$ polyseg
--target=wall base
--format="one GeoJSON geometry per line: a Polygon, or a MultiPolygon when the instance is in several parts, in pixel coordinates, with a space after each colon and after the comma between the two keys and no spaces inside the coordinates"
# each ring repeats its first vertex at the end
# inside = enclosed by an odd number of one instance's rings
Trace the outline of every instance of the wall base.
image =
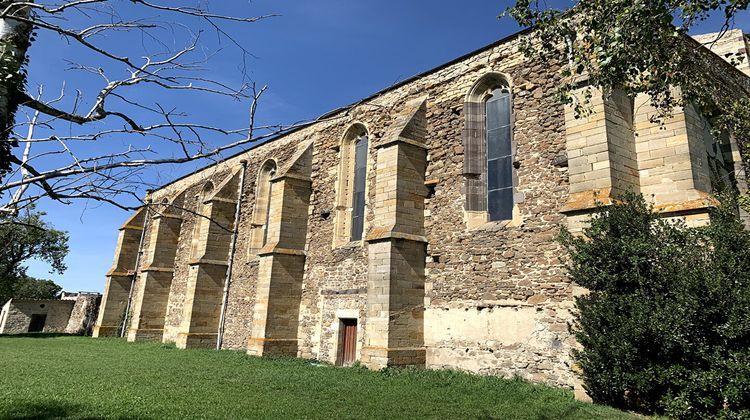
{"type": "Polygon", "coordinates": [[[120,326],[95,325],[92,336],[95,338],[100,337],[119,337],[120,326]]]}
{"type": "Polygon", "coordinates": [[[297,357],[298,341],[295,339],[272,339],[256,338],[248,337],[247,354],[255,356],[282,356],[297,357]]]}
{"type": "Polygon", "coordinates": [[[389,367],[413,367],[424,368],[426,364],[426,350],[424,347],[410,348],[391,348],[369,347],[363,347],[361,355],[361,363],[368,368],[373,370],[377,370],[389,367]]]}
{"type": "Polygon", "coordinates": [[[181,349],[198,348],[215,348],[217,341],[217,333],[179,333],[175,343],[176,347],[181,349]]]}
{"type": "Polygon", "coordinates": [[[152,341],[161,342],[163,338],[163,329],[131,329],[128,333],[127,341],[131,342],[138,341],[152,341]]]}

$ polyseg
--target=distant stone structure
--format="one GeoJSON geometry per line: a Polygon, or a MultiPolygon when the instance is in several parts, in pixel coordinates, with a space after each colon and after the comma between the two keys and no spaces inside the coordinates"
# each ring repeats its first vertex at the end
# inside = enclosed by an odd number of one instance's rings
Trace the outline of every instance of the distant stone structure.
{"type": "Polygon", "coordinates": [[[99,308],[101,301],[101,294],[94,292],[78,292],[74,293],[68,292],[62,292],[60,300],[71,300],[75,302],[70,314],[69,321],[64,331],[66,333],[80,335],[92,335],[99,308]]]}
{"type": "Polygon", "coordinates": [[[82,335],[91,335],[101,297],[99,293],[80,292],[76,293],[63,292],[60,299],[12,299],[5,303],[0,312],[0,334],[15,334],[39,332],[50,333],[64,333],[82,335]]]}
{"type": "MultiPolygon", "coordinates": [[[[575,295],[585,292],[566,277],[564,249],[553,240],[563,224],[579,232],[598,202],[606,203],[628,189],[645,194],[666,217],[681,218],[694,225],[707,223],[715,185],[720,182],[742,191],[747,191],[738,147],[731,135],[713,138],[710,117],[688,104],[662,126],[649,119],[654,114],[646,94],[630,99],[621,92],[594,95],[590,116],[577,120],[571,107],[561,105],[555,94],[559,78],[559,64],[529,60],[520,52],[514,35],[379,92],[350,107],[335,110],[315,122],[199,170],[147,194],[147,204],[122,225],[94,336],[119,335],[123,329],[129,341],[150,340],[175,343],[179,347],[242,349],[253,355],[289,355],[347,365],[359,360],[366,367],[407,366],[456,369],[507,376],[517,375],[534,381],[567,386],[577,385],[570,352],[577,344],[569,332],[575,295]]],[[[705,49],[714,76],[722,85],[750,87],[750,77],[705,49]]],[[[723,47],[747,52],[744,35],[737,44],[723,47]]]]}

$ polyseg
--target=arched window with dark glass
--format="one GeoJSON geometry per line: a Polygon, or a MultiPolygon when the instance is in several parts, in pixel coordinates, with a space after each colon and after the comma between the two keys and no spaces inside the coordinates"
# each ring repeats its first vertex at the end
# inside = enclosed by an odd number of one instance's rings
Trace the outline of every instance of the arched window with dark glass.
{"type": "Polygon", "coordinates": [[[513,220],[514,211],[518,210],[515,206],[523,201],[523,195],[518,192],[518,180],[514,162],[515,146],[513,142],[513,129],[511,83],[507,76],[497,73],[488,73],[479,78],[468,92],[464,104],[464,125],[462,133],[462,143],[464,147],[464,157],[463,168],[467,229],[477,228],[488,221],[502,221],[513,220]]]}
{"type": "Polygon", "coordinates": [[[265,215],[264,221],[262,246],[264,246],[268,240],[268,234],[270,222],[271,194],[271,180],[276,172],[276,163],[270,160],[264,168],[264,177],[262,187],[264,189],[265,201],[264,205],[262,209],[265,215]]]}
{"type": "Polygon", "coordinates": [[[366,133],[361,135],[355,140],[354,151],[354,172],[352,194],[351,241],[357,241],[362,239],[364,224],[365,202],[366,173],[367,169],[368,138],[366,133]]]}
{"type": "Polygon", "coordinates": [[[368,130],[363,124],[356,122],[346,129],[340,143],[340,149],[338,175],[336,190],[333,246],[336,247],[359,241],[363,238],[365,221],[367,168],[368,156],[368,130]]]}
{"type": "Polygon", "coordinates": [[[512,219],[513,207],[513,179],[511,131],[511,97],[508,88],[504,87],[493,88],[485,101],[485,123],[487,159],[487,205],[490,221],[512,219]]]}

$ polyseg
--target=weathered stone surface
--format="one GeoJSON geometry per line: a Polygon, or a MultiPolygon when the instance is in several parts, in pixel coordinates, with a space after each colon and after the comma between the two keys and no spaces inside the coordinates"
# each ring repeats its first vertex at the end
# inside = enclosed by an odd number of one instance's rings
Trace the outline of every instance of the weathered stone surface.
{"type": "Polygon", "coordinates": [[[25,299],[11,299],[4,305],[0,314],[0,334],[16,334],[29,332],[30,323],[32,315],[42,315],[46,317],[42,332],[47,333],[60,333],[64,332],[69,322],[71,313],[76,302],[72,300],[47,300],[25,299]]]}
{"type": "MultiPolygon", "coordinates": [[[[252,354],[289,354],[341,363],[342,320],[356,320],[356,355],[366,366],[409,365],[456,368],[574,387],[577,383],[570,352],[576,344],[569,331],[574,297],[583,293],[565,275],[566,254],[554,239],[563,223],[579,231],[597,199],[610,197],[630,188],[656,194],[658,203],[673,206],[663,212],[698,222],[705,219],[705,204],[694,202],[710,191],[703,165],[704,140],[694,127],[699,115],[690,109],[676,116],[665,134],[646,124],[648,110],[630,110],[632,102],[621,96],[599,97],[590,120],[578,120],[557,101],[558,63],[529,61],[518,50],[517,39],[510,39],[388,89],[321,120],[198,171],[148,194],[150,203],[179,203],[168,212],[181,222],[168,232],[154,219],[137,225],[145,228],[141,262],[136,271],[131,237],[122,239],[117,252],[116,270],[110,273],[105,304],[116,308],[135,273],[131,332],[152,324],[163,329],[160,339],[186,347],[215,345],[223,276],[232,265],[223,348],[246,349],[252,354]],[[486,204],[486,177],[481,144],[467,132],[467,113],[497,80],[512,93],[513,220],[489,221],[486,204]],[[368,135],[363,240],[350,241],[353,183],[352,133],[368,135]],[[202,193],[207,185],[226,186],[242,169],[245,160],[245,188],[239,192],[236,183],[207,203],[202,193]],[[150,289],[149,267],[162,268],[173,277],[158,288],[150,289]],[[228,254],[236,200],[241,200],[235,253],[228,254]],[[222,229],[196,215],[210,215],[222,229]],[[153,319],[164,313],[163,326],[153,319]]],[[[100,316],[102,327],[117,324],[114,310],[100,316]]]]}
{"type": "Polygon", "coordinates": [[[84,335],[90,335],[92,334],[102,296],[97,293],[89,293],[85,292],[73,293],[62,292],[61,300],[71,300],[75,302],[70,314],[68,322],[64,332],[69,334],[84,335]]]}

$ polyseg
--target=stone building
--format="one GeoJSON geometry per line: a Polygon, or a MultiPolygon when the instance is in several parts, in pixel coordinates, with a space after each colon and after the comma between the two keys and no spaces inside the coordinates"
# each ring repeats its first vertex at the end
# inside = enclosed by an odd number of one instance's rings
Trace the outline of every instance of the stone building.
{"type": "Polygon", "coordinates": [[[63,292],[60,299],[12,299],[6,302],[0,311],[0,334],[17,334],[37,332],[52,333],[64,333],[82,335],[91,334],[94,324],[101,295],[97,293],[88,293],[84,292],[74,293],[63,292]]]}
{"type": "MultiPolygon", "coordinates": [[[[583,291],[566,278],[564,250],[553,240],[562,224],[578,230],[599,200],[605,203],[628,188],[646,194],[667,217],[679,217],[697,224],[706,223],[717,178],[725,179],[734,188],[745,189],[737,145],[730,135],[715,140],[709,129],[710,120],[691,105],[679,110],[662,126],[649,120],[652,110],[646,97],[629,98],[618,92],[594,97],[591,116],[579,120],[555,98],[559,64],[526,59],[519,51],[517,34],[385,89],[349,107],[338,109],[311,123],[176,180],[146,195],[146,205],[122,225],[94,335],[119,335],[122,328],[129,341],[152,340],[175,343],[180,348],[202,347],[246,350],[251,355],[284,354],[345,365],[358,361],[372,369],[390,365],[461,369],[485,374],[518,375],[531,380],[572,387],[576,383],[570,352],[576,344],[568,329],[575,295],[583,291]]],[[[748,78],[726,61],[705,51],[717,79],[728,88],[750,86],[748,78]]],[[[743,35],[735,47],[747,54],[743,35]]]]}
{"type": "Polygon", "coordinates": [[[87,335],[92,335],[98,313],[98,309],[101,302],[102,295],[95,292],[68,292],[62,291],[60,298],[62,300],[71,300],[75,302],[71,311],[68,323],[64,331],[66,334],[87,335]]]}

